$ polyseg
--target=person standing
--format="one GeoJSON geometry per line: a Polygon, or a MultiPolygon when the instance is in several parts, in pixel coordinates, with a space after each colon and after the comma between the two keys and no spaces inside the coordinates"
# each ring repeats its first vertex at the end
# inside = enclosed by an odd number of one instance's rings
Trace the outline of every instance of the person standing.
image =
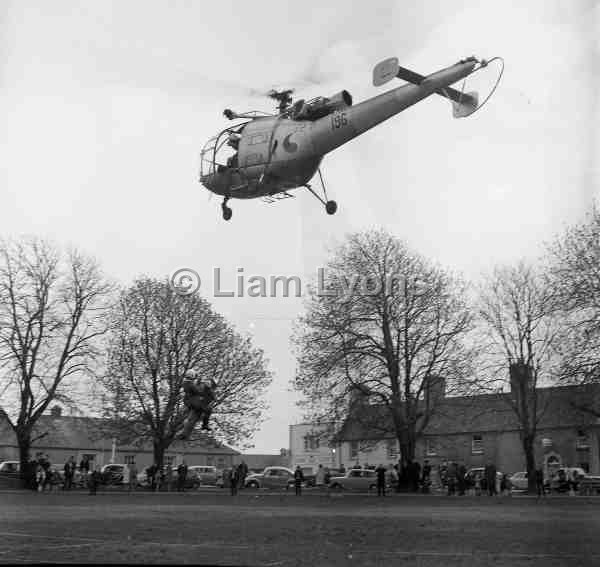
{"type": "Polygon", "coordinates": [[[167,464],[166,477],[167,491],[170,492],[172,488],[173,480],[173,467],[169,464],[168,466],[167,464]]]}
{"type": "Polygon", "coordinates": [[[451,462],[447,468],[446,474],[446,478],[448,490],[448,495],[455,495],[456,491],[457,478],[458,474],[458,468],[456,462],[451,462]]]}
{"type": "Polygon", "coordinates": [[[421,478],[422,485],[422,489],[423,493],[429,493],[431,484],[431,466],[428,460],[425,460],[423,465],[422,472],[422,480],[421,478]]]}
{"type": "Polygon", "coordinates": [[[46,480],[45,471],[44,466],[39,458],[36,468],[36,487],[38,492],[43,492],[46,480]]]}
{"type": "Polygon", "coordinates": [[[411,480],[412,488],[413,492],[419,492],[419,486],[421,478],[421,464],[417,461],[413,461],[411,469],[411,480]]]}
{"type": "Polygon", "coordinates": [[[89,487],[90,492],[89,493],[90,495],[94,495],[97,493],[97,489],[100,483],[101,479],[101,475],[98,464],[96,465],[90,476],[89,487]]]}
{"type": "Polygon", "coordinates": [[[128,491],[130,490],[131,474],[130,468],[128,464],[125,464],[123,470],[123,476],[122,483],[124,487],[128,489],[128,491]]]}
{"type": "Polygon", "coordinates": [[[184,459],[180,465],[179,465],[177,470],[178,474],[177,483],[177,489],[180,493],[185,491],[185,486],[188,468],[186,463],[184,459]]]}
{"type": "Polygon", "coordinates": [[[542,467],[538,467],[535,471],[536,488],[538,497],[546,495],[544,483],[544,475],[542,467]]]}
{"type": "Polygon", "coordinates": [[[90,463],[88,455],[84,455],[79,465],[80,472],[83,486],[86,487],[89,483],[90,463]]]}
{"type": "Polygon", "coordinates": [[[388,473],[388,483],[391,489],[391,490],[395,490],[397,485],[398,479],[397,469],[397,465],[392,465],[390,464],[388,468],[387,475],[388,473]]]}
{"type": "Polygon", "coordinates": [[[510,482],[506,473],[504,473],[501,478],[500,485],[500,492],[501,496],[510,495],[510,490],[509,488],[510,482]]]}
{"type": "Polygon", "coordinates": [[[245,486],[245,482],[248,472],[248,467],[244,460],[242,460],[238,466],[237,474],[238,478],[238,484],[240,489],[243,489],[245,486]]]}
{"type": "Polygon", "coordinates": [[[130,492],[133,490],[135,491],[137,487],[137,479],[138,471],[135,462],[132,462],[132,463],[128,465],[129,473],[129,484],[128,489],[130,492]]]}
{"type": "Polygon", "coordinates": [[[239,477],[239,472],[237,467],[232,466],[228,473],[229,475],[230,490],[230,494],[233,496],[237,495],[238,491],[239,477]]]}
{"type": "Polygon", "coordinates": [[[294,472],[294,480],[295,492],[296,496],[300,496],[301,495],[302,487],[302,483],[304,480],[304,476],[302,470],[298,464],[294,472]]]}
{"type": "Polygon", "coordinates": [[[71,456],[65,464],[64,467],[64,481],[63,490],[71,490],[73,485],[73,480],[76,468],[76,464],[73,456],[71,456]]]}
{"type": "Polygon", "coordinates": [[[457,480],[459,495],[464,496],[465,492],[467,479],[466,480],[467,471],[466,466],[461,462],[457,469],[457,480]]]}
{"type": "Polygon", "coordinates": [[[323,489],[325,485],[325,471],[322,465],[323,464],[319,464],[317,472],[315,478],[315,484],[318,490],[319,489],[323,489]]]}
{"type": "Polygon", "coordinates": [[[496,483],[496,468],[494,464],[490,461],[486,466],[484,470],[484,476],[485,476],[488,493],[489,497],[497,494],[496,483]]]}
{"type": "Polygon", "coordinates": [[[386,469],[383,464],[379,464],[375,471],[377,476],[377,492],[378,496],[385,496],[386,469]]]}

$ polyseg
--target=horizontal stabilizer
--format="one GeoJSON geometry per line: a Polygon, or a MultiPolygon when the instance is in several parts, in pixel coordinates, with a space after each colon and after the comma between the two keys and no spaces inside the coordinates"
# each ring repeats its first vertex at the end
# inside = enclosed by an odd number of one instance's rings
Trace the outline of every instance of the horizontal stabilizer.
{"type": "MultiPolygon", "coordinates": [[[[416,85],[420,85],[427,80],[427,77],[405,68],[398,65],[398,59],[394,57],[385,60],[376,65],[373,72],[373,84],[376,86],[381,86],[394,78],[398,78],[416,85]]],[[[476,92],[464,93],[453,88],[449,87],[435,89],[435,93],[452,101],[453,107],[453,115],[457,118],[467,116],[476,110],[478,105],[478,96],[476,92]]]]}
{"type": "MultiPolygon", "coordinates": [[[[435,90],[435,92],[440,95],[453,101],[454,107],[459,106],[465,106],[469,108],[469,114],[472,108],[477,108],[478,98],[476,93],[463,93],[451,87],[446,87],[435,90]]],[[[419,85],[427,78],[408,69],[402,67],[398,67],[397,77],[413,84],[419,85]]],[[[454,116],[458,117],[455,110],[454,116]]]]}

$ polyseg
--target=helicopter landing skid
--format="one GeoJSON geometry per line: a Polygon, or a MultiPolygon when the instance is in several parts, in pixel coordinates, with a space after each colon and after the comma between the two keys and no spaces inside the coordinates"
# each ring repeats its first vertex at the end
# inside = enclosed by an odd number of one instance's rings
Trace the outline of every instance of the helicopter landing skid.
{"type": "Polygon", "coordinates": [[[332,215],[337,211],[337,205],[336,201],[332,200],[328,200],[326,189],[321,172],[319,167],[318,172],[320,181],[323,193],[323,197],[319,196],[312,188],[308,183],[304,185],[325,207],[327,214],[332,215]]]}

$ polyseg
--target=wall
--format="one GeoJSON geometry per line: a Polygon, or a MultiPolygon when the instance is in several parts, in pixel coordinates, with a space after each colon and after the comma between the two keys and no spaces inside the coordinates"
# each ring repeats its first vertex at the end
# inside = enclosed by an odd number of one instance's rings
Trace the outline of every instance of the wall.
{"type": "Polygon", "coordinates": [[[302,467],[312,467],[315,472],[320,463],[325,467],[338,467],[337,449],[331,446],[328,437],[324,434],[327,430],[327,426],[318,426],[310,424],[297,424],[289,426],[290,432],[290,446],[289,465],[293,470],[298,464],[302,467]],[[306,450],[304,441],[305,437],[312,435],[319,437],[318,446],[306,450]]]}
{"type": "Polygon", "coordinates": [[[336,466],[343,464],[346,468],[357,465],[363,466],[366,465],[393,464],[397,463],[400,456],[397,439],[366,442],[359,442],[357,447],[358,451],[355,456],[352,451],[352,443],[348,442],[342,443],[337,453],[339,457],[337,460],[336,466]]]}
{"type": "MultiPolygon", "coordinates": [[[[483,453],[472,453],[472,433],[454,434],[430,438],[435,446],[435,454],[426,454],[427,441],[422,438],[417,443],[415,457],[420,463],[427,459],[433,466],[448,461],[463,462],[467,468],[483,467],[490,461],[496,465],[498,471],[509,474],[525,470],[525,459],[519,434],[517,431],[482,433],[483,453]]],[[[548,455],[557,455],[562,466],[579,466],[581,455],[576,449],[577,437],[577,428],[566,427],[539,431],[535,441],[534,453],[537,466],[543,466],[548,455]],[[544,448],[542,439],[551,439],[552,445],[544,448]]],[[[388,453],[386,441],[359,444],[358,458],[351,457],[351,442],[343,442],[338,453],[339,459],[346,467],[356,464],[389,464],[398,462],[398,456],[392,457],[388,453]]],[[[600,474],[600,437],[598,427],[588,431],[590,474],[600,474]]]]}

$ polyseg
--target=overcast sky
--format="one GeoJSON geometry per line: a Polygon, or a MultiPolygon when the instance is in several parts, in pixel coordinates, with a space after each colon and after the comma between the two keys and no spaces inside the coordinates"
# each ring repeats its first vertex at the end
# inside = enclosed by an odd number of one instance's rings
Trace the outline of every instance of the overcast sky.
{"type": "MultiPolygon", "coordinates": [[[[275,452],[288,445],[288,425],[300,419],[288,384],[296,366],[288,344],[292,319],[302,310],[297,298],[212,299],[210,285],[212,267],[221,267],[225,285],[232,287],[238,266],[248,275],[313,275],[326,256],[326,249],[350,231],[380,226],[398,235],[423,254],[473,279],[496,264],[539,255],[544,241],[580,218],[600,191],[600,108],[600,3],[591,0],[465,1],[410,1],[368,2],[240,2],[128,1],[0,1],[0,232],[4,235],[36,234],[79,247],[100,260],[106,272],[125,284],[140,273],[163,276],[182,266],[192,267],[203,277],[203,294],[243,332],[251,332],[268,357],[275,377],[269,396],[272,407],[266,424],[254,440],[254,452],[275,452]],[[372,67],[381,59],[397,55],[401,64],[427,75],[468,55],[505,57],[504,81],[486,107],[469,119],[454,120],[447,100],[430,98],[342,147],[325,159],[323,170],[330,197],[338,201],[339,212],[331,218],[308,192],[269,206],[260,201],[231,201],[234,218],[228,224],[221,219],[220,202],[197,183],[198,153],[207,139],[229,124],[222,116],[223,108],[273,110],[269,100],[255,95],[272,87],[295,86],[303,99],[349,89],[356,102],[382,92],[371,84],[372,67]]],[[[485,96],[493,82],[490,68],[471,82],[485,96]]]]}

